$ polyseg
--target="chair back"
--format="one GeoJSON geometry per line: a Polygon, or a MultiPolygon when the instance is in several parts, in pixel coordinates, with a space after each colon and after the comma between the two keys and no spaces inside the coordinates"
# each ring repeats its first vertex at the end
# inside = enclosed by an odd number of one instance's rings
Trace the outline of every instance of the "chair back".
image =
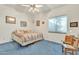
{"type": "Polygon", "coordinates": [[[65,36],[65,43],[73,46],[74,45],[74,41],[75,41],[73,37],[74,36],[65,36]]]}

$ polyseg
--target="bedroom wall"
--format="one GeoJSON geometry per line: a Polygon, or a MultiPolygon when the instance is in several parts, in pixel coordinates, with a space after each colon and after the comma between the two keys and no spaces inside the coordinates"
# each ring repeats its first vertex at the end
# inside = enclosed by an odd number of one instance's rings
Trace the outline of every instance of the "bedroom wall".
{"type": "MultiPolygon", "coordinates": [[[[36,28],[39,32],[43,32],[45,40],[46,39],[47,40],[56,42],[61,43],[62,41],[60,40],[64,40],[64,36],[67,34],[53,33],[48,33],[48,18],[49,18],[56,16],[63,15],[67,15],[68,17],[68,33],[67,31],[68,36],[70,34],[74,34],[75,35],[79,34],[79,26],[74,28],[70,28],[70,20],[71,22],[78,21],[79,23],[79,5],[67,5],[65,6],[60,8],[56,8],[51,11],[48,15],[48,17],[46,15],[43,17],[47,17],[46,19],[41,18],[40,22],[41,21],[41,23],[43,19],[45,22],[45,24],[42,24],[40,23],[40,26],[36,26],[36,28]]],[[[78,23],[78,25],[79,25],[79,24],[78,23]]]]}
{"type": "Polygon", "coordinates": [[[35,22],[34,24],[30,22],[32,21],[28,21],[31,19],[29,18],[28,18],[27,14],[22,12],[18,12],[18,11],[12,8],[10,8],[6,6],[0,5],[0,43],[3,43],[11,41],[11,32],[17,29],[31,29],[36,31],[41,32],[44,34],[44,37],[46,40],[53,41],[61,43],[61,40],[64,40],[64,37],[66,34],[54,33],[48,33],[48,18],[50,18],[56,16],[63,15],[67,15],[68,17],[68,33],[67,34],[79,34],[79,26],[75,28],[70,28],[69,26],[70,20],[71,22],[74,21],[72,22],[77,21],[79,22],[79,6],[77,5],[68,5],[58,8],[52,9],[52,11],[51,12],[47,14],[42,14],[44,15],[40,14],[34,19],[36,20],[41,20],[40,21],[40,26],[36,26],[36,21],[35,22]],[[16,17],[16,24],[9,24],[5,23],[5,16],[12,16],[16,17]],[[26,23],[28,23],[26,28],[24,27],[20,27],[20,22],[22,20],[23,22],[23,20],[28,22],[26,23]],[[42,24],[42,21],[46,22],[44,23],[46,24],[42,24]]]}
{"type": "Polygon", "coordinates": [[[31,30],[33,26],[31,24],[28,19],[28,18],[25,13],[18,12],[18,11],[12,8],[6,6],[0,5],[0,44],[3,43],[11,41],[11,35],[12,31],[16,30],[17,29],[27,29],[31,28],[31,30]],[[11,16],[16,17],[16,24],[9,24],[5,22],[5,16],[11,16]],[[27,21],[27,27],[20,27],[20,21],[27,21]]]}

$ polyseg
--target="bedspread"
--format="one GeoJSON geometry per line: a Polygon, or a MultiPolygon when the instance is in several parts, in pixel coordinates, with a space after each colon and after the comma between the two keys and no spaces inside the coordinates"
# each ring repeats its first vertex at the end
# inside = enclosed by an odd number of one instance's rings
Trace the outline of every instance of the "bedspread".
{"type": "Polygon", "coordinates": [[[36,41],[43,39],[43,34],[38,32],[32,32],[28,33],[12,33],[12,39],[21,44],[27,45],[24,43],[29,43],[29,44],[36,41]]]}

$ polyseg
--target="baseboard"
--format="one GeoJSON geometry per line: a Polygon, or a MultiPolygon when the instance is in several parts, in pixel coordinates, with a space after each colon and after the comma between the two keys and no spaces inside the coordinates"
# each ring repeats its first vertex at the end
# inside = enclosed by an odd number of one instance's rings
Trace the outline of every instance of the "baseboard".
{"type": "Polygon", "coordinates": [[[55,42],[61,44],[63,43],[61,41],[57,41],[50,39],[44,39],[52,42],[55,42]]]}

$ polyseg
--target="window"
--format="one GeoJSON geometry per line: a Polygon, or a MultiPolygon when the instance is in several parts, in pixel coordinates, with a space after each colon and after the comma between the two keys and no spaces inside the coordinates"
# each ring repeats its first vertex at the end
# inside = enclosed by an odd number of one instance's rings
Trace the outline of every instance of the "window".
{"type": "Polygon", "coordinates": [[[67,33],[67,16],[59,16],[49,19],[48,24],[48,31],[50,32],[63,33],[67,33]]]}

